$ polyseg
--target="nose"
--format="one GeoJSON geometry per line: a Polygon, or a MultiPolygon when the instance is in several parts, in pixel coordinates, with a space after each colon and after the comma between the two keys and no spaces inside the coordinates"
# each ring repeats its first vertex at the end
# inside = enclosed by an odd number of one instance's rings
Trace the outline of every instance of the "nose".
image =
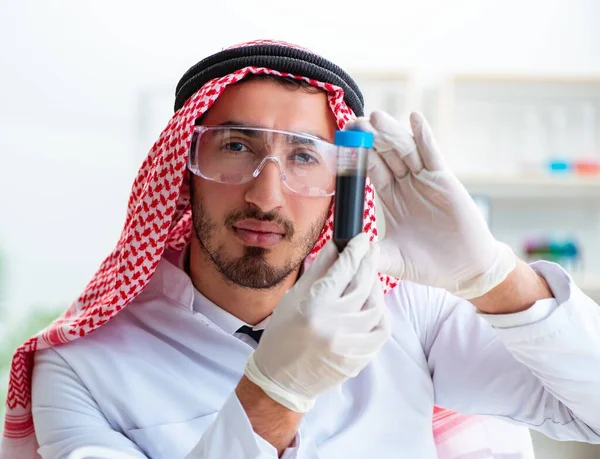
{"type": "Polygon", "coordinates": [[[245,195],[245,201],[254,204],[264,212],[268,212],[283,206],[285,201],[283,190],[283,186],[281,175],[282,173],[279,164],[273,160],[268,160],[257,168],[258,176],[250,182],[245,195]]]}

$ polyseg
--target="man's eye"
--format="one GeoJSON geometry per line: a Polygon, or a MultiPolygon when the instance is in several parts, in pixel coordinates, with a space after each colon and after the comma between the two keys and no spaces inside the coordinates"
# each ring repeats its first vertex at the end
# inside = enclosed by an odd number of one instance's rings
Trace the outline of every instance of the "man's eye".
{"type": "Polygon", "coordinates": [[[249,151],[248,147],[242,143],[240,142],[228,142],[223,145],[222,149],[232,152],[244,152],[249,151]]]}
{"type": "Polygon", "coordinates": [[[319,164],[319,160],[313,155],[309,153],[305,152],[301,153],[295,153],[292,158],[292,159],[298,163],[303,164],[319,164]]]}

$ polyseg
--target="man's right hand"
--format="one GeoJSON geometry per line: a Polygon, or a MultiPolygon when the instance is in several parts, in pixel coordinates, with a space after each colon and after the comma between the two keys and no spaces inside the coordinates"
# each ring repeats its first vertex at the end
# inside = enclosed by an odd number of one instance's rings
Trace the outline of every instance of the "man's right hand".
{"type": "Polygon", "coordinates": [[[370,361],[390,336],[390,327],[377,270],[378,247],[370,244],[366,234],[362,233],[349,242],[340,255],[331,240],[323,247],[316,260],[277,306],[256,350],[250,355],[245,370],[246,377],[264,391],[269,397],[289,409],[301,413],[311,410],[315,400],[321,393],[358,374],[370,361]]]}

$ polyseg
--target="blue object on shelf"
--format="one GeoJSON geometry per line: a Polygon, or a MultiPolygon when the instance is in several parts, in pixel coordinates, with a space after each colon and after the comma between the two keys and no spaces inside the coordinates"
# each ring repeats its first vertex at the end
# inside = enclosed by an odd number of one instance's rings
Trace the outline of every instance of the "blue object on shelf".
{"type": "Polygon", "coordinates": [[[571,165],[568,161],[559,159],[553,159],[548,161],[547,166],[549,171],[554,173],[559,172],[559,173],[568,172],[571,170],[571,165]]]}

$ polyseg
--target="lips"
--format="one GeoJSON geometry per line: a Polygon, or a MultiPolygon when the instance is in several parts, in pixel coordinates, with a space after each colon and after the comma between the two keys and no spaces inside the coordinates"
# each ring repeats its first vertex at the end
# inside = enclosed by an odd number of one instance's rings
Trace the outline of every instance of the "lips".
{"type": "Polygon", "coordinates": [[[261,233],[268,233],[281,235],[285,235],[285,232],[282,227],[274,223],[255,220],[242,220],[234,224],[234,228],[237,229],[261,233]]]}
{"type": "Polygon", "coordinates": [[[255,220],[243,220],[233,224],[233,229],[238,238],[246,245],[260,247],[270,247],[275,245],[282,241],[285,235],[285,232],[282,227],[274,223],[255,220]]]}

